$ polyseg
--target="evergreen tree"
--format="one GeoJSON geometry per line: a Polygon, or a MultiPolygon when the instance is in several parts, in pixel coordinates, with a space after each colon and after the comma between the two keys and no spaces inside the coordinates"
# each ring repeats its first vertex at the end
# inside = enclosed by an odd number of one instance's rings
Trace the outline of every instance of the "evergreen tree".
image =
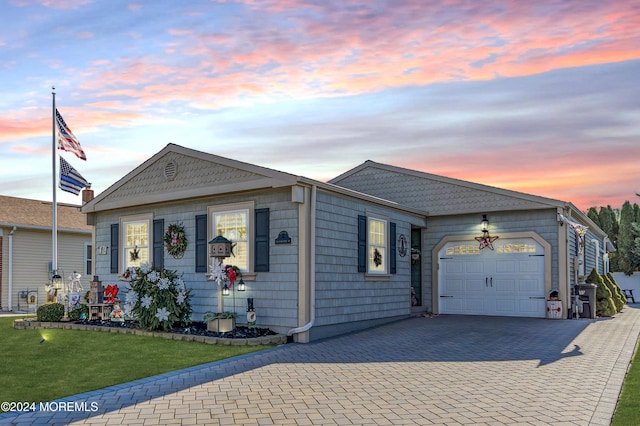
{"type": "Polygon", "coordinates": [[[597,210],[595,207],[591,207],[588,211],[587,213],[587,217],[592,220],[592,221],[602,229],[605,230],[600,222],[600,218],[598,214],[597,210]]]}
{"type": "Polygon", "coordinates": [[[602,317],[612,317],[617,311],[615,304],[612,297],[612,293],[604,282],[602,276],[600,276],[594,268],[592,270],[585,282],[597,285],[596,294],[596,315],[602,317]]]}
{"type": "Polygon", "coordinates": [[[633,258],[633,251],[635,243],[635,240],[633,232],[633,224],[636,218],[636,214],[634,208],[629,201],[626,201],[621,209],[620,218],[619,233],[617,242],[618,260],[618,265],[623,272],[627,275],[631,275],[637,267],[637,265],[633,258]]]}
{"type": "Polygon", "coordinates": [[[611,206],[601,207],[598,214],[599,222],[597,222],[602,230],[607,234],[610,240],[615,244],[617,238],[618,230],[618,223],[616,215],[611,206]]]}

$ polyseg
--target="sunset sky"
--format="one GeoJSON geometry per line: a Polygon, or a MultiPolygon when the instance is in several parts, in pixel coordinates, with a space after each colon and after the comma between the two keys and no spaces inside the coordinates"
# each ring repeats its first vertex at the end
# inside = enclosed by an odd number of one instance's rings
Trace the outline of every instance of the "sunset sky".
{"type": "MultiPolygon", "coordinates": [[[[0,33],[0,149],[0,195],[52,200],[52,86],[56,87],[56,106],[86,152],[87,162],[67,153],[61,153],[100,193],[170,143],[324,181],[369,160],[571,202],[584,211],[591,206],[621,207],[624,201],[640,202],[640,91],[640,0],[471,1],[383,0],[200,0],[180,1],[3,0],[0,33]]],[[[58,190],[58,202],[80,204],[80,197],[58,190]]]]}

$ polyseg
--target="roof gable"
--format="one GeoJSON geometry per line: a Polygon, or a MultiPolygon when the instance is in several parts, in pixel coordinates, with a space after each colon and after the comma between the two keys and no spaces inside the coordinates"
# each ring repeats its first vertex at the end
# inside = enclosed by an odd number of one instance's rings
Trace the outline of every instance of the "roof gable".
{"type": "Polygon", "coordinates": [[[561,201],[494,187],[397,167],[371,161],[367,161],[359,166],[331,180],[331,183],[394,201],[402,204],[429,211],[430,216],[460,214],[509,210],[521,210],[557,207],[565,208],[568,204],[561,201]]]}
{"type": "Polygon", "coordinates": [[[296,176],[266,168],[187,148],[169,143],[165,148],[153,156],[81,208],[84,213],[138,205],[226,193],[291,185],[298,181],[296,176]]]}

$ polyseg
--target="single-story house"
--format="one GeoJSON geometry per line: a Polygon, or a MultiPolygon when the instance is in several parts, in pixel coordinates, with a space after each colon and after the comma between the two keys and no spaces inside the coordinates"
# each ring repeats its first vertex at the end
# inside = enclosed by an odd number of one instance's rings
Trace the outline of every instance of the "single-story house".
{"type": "Polygon", "coordinates": [[[604,234],[571,204],[368,162],[326,183],[170,144],[80,208],[95,231],[94,273],[104,285],[119,284],[123,298],[129,284],[121,279],[127,268],[145,263],[178,271],[192,292],[193,320],[201,320],[206,311],[215,311],[218,304],[216,284],[208,279],[210,260],[207,255],[207,242],[221,234],[235,243],[234,256],[224,260],[241,268],[247,291],[225,297],[225,309],[245,313],[248,298],[253,298],[258,326],[294,336],[294,341],[307,342],[402,318],[412,314],[429,312],[483,315],[545,316],[545,301],[551,290],[557,290],[566,310],[570,284],[574,282],[572,255],[582,249],[587,268],[596,261],[583,246],[574,245],[575,232],[568,230],[579,223],[589,226],[586,238],[603,239],[604,234]],[[188,243],[182,256],[169,256],[162,239],[169,225],[183,226],[188,243]],[[489,237],[490,246],[480,250],[478,236],[489,237]],[[482,214],[491,222],[486,233],[480,231],[482,214]]]}
{"type": "MultiPolygon", "coordinates": [[[[52,254],[53,250],[52,223],[53,210],[51,202],[5,196],[0,196],[0,310],[32,312],[46,302],[46,288],[52,277],[52,254]]],[[[66,282],[69,275],[75,271],[83,276],[80,280],[83,287],[88,290],[91,279],[93,255],[92,242],[93,227],[86,225],[86,216],[79,211],[80,206],[57,203],[57,234],[58,272],[66,282]]],[[[64,301],[58,297],[59,302],[64,301]]]]}

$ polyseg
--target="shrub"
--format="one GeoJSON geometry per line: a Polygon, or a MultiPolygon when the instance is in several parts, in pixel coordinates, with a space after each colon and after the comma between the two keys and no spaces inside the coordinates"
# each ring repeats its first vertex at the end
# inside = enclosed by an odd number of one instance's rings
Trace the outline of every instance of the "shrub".
{"type": "Polygon", "coordinates": [[[81,304],[80,306],[68,312],[68,316],[70,320],[75,321],[80,320],[83,314],[84,314],[84,318],[88,318],[89,313],[88,312],[88,306],[84,304],[81,304]]]}
{"type": "Polygon", "coordinates": [[[624,304],[625,304],[629,301],[628,300],[624,292],[619,285],[613,276],[609,271],[608,273],[604,275],[614,284],[620,296],[620,297],[624,304]]]}
{"type": "Polygon", "coordinates": [[[38,307],[37,312],[37,320],[43,322],[57,322],[61,321],[64,315],[65,309],[63,303],[48,303],[38,307]]]}
{"type": "Polygon", "coordinates": [[[616,307],[617,312],[620,312],[623,308],[626,302],[625,298],[623,298],[622,292],[618,285],[612,281],[607,275],[602,275],[602,279],[611,292],[612,294],[612,298],[616,307]]]}
{"type": "Polygon", "coordinates": [[[595,269],[592,270],[585,282],[597,285],[596,294],[596,315],[603,317],[611,317],[617,312],[615,304],[612,298],[611,292],[595,269]]]}
{"type": "Polygon", "coordinates": [[[128,271],[131,288],[126,296],[125,309],[132,312],[133,316],[137,319],[141,327],[150,330],[164,329],[169,330],[177,326],[185,327],[190,324],[192,309],[190,303],[190,290],[186,289],[185,283],[176,271],[170,271],[163,268],[152,268],[146,263],[137,268],[133,268],[128,271]]]}

